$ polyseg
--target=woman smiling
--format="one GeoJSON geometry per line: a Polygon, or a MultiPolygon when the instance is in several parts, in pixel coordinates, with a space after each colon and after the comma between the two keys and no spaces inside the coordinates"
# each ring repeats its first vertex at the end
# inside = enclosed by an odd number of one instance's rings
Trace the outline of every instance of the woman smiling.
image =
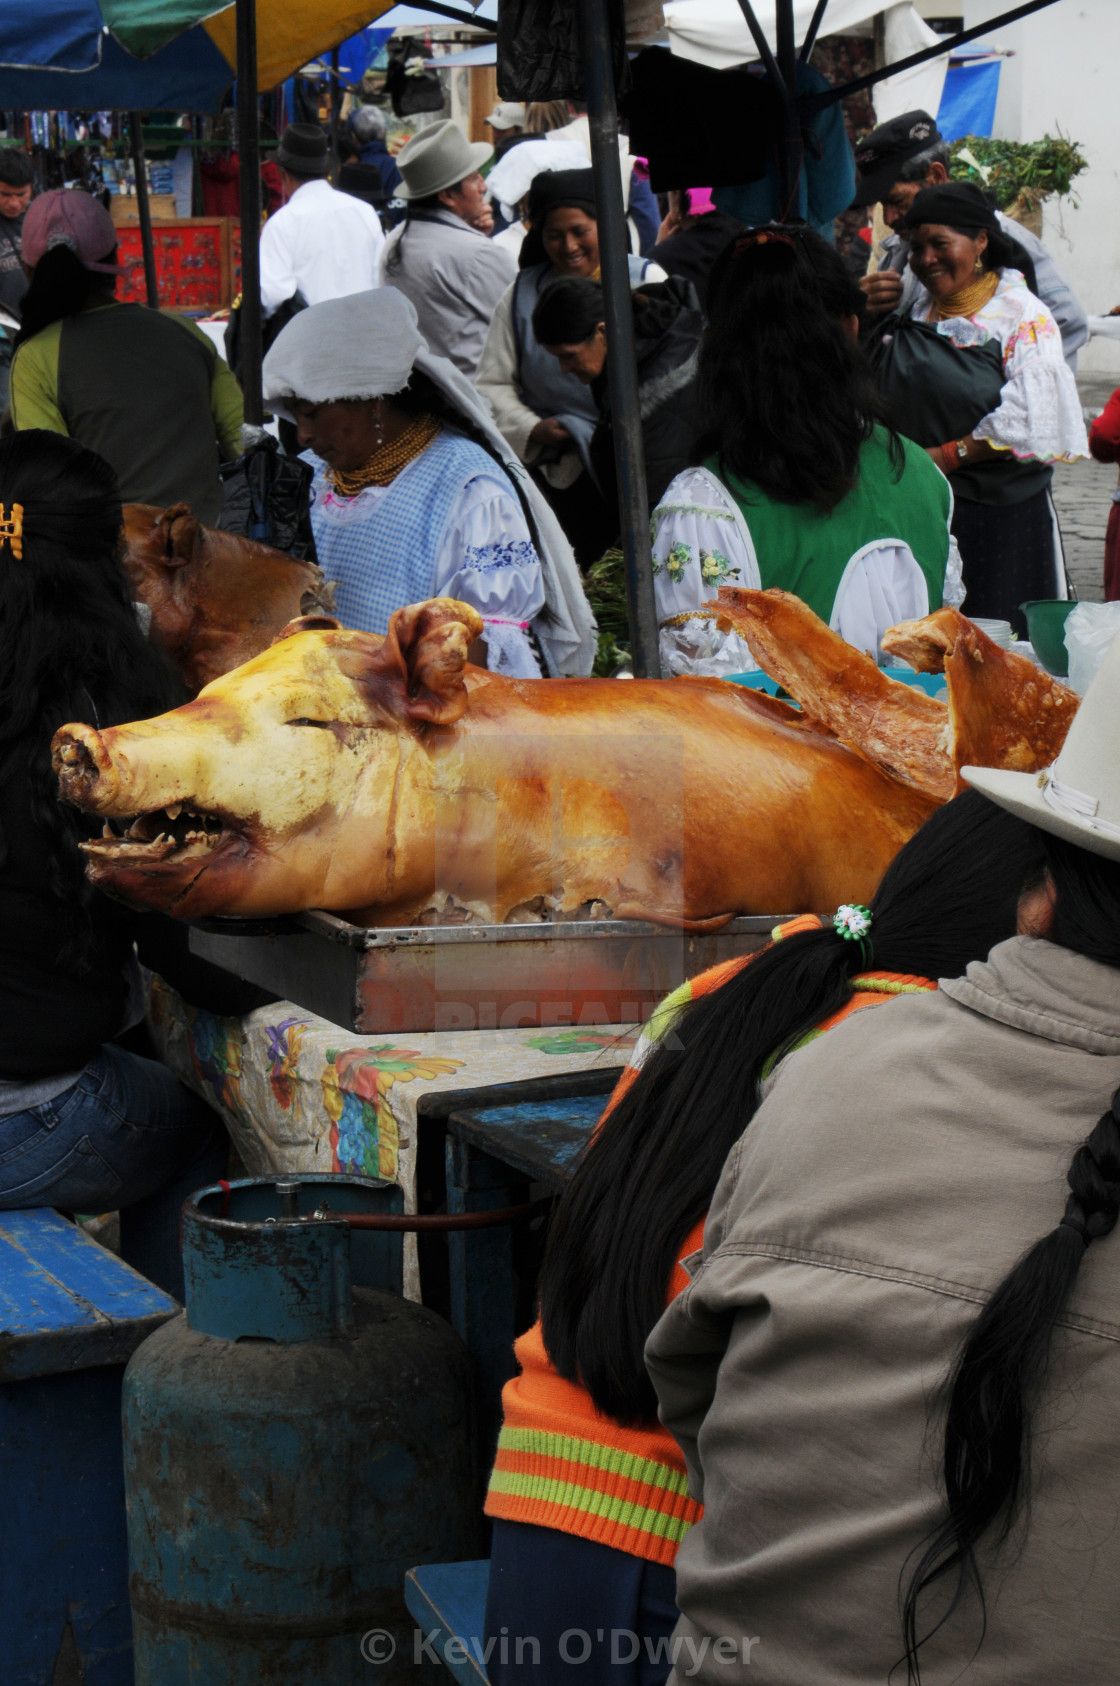
{"type": "Polygon", "coordinates": [[[1026,630],[1017,606],[1024,599],[1064,596],[1065,587],[1050,491],[1053,461],[1072,461],[1088,453],[1077,388],[1062,355],[1061,337],[1054,317],[1033,291],[1033,269],[1025,251],[1004,233],[978,187],[954,183],[922,190],[899,226],[909,239],[911,267],[921,286],[908,322],[890,319],[876,351],[880,382],[902,432],[923,446],[950,480],[955,502],[952,527],[961,552],[968,614],[1003,618],[1026,630]]]}
{"type": "MultiPolygon", "coordinates": [[[[497,305],[476,378],[478,389],[489,402],[499,429],[521,460],[529,466],[570,539],[581,567],[592,563],[613,540],[618,526],[617,512],[603,495],[590,457],[590,443],[600,415],[590,390],[539,343],[533,327],[533,312],[545,288],[559,277],[597,280],[599,276],[599,242],[592,170],[545,171],[535,178],[529,196],[530,225],[519,255],[520,275],[497,305]]],[[[667,279],[663,269],[633,255],[629,260],[631,285],[667,279]]]]}

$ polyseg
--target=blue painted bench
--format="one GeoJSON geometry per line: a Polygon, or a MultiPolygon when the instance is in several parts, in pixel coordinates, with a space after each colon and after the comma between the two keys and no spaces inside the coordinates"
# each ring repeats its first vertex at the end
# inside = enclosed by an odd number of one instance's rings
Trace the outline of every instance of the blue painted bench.
{"type": "Polygon", "coordinates": [[[488,1559],[467,1562],[421,1566],[408,1571],[405,1583],[405,1602],[418,1627],[412,1660],[438,1658],[462,1686],[488,1686],[488,1678],[483,1659],[486,1655],[484,1622],[490,1564],[488,1559]]]}
{"type": "Polygon", "coordinates": [[[121,1381],[128,1358],[147,1336],[180,1310],[172,1300],[52,1209],[0,1212],[0,1491],[3,1495],[5,1544],[0,1560],[0,1676],[6,1686],[41,1686],[83,1681],[89,1686],[132,1686],[133,1674],[121,1436],[121,1381]]]}

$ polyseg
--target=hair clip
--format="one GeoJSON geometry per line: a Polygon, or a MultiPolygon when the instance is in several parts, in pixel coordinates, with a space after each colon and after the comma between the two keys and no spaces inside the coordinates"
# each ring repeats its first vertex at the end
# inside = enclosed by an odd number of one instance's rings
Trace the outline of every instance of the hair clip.
{"type": "Polygon", "coordinates": [[[780,243],[796,251],[797,247],[794,239],[788,233],[765,229],[751,231],[735,240],[733,252],[736,256],[749,249],[770,243],[780,243]]]}
{"type": "Polygon", "coordinates": [[[5,516],[4,504],[0,503],[0,547],[5,541],[9,544],[15,557],[21,560],[23,553],[22,540],[24,507],[18,503],[12,503],[10,516],[5,516]]]}
{"type": "Polygon", "coordinates": [[[861,941],[869,935],[872,923],[872,914],[870,909],[860,904],[841,904],[834,915],[833,924],[835,932],[845,940],[861,941]]]}

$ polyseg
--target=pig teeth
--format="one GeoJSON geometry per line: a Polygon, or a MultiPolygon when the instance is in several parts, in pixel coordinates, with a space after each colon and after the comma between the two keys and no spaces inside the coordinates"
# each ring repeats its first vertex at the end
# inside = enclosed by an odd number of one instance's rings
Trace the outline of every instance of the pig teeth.
{"type": "Polygon", "coordinates": [[[166,832],[161,832],[153,841],[156,846],[171,840],[166,832]]]}
{"type": "Polygon", "coordinates": [[[131,839],[143,841],[140,828],[143,815],[132,823],[125,835],[131,839]]]}
{"type": "Polygon", "coordinates": [[[177,820],[182,812],[182,805],[177,803],[168,807],[164,810],[167,816],[171,821],[177,820]]]}
{"type": "Polygon", "coordinates": [[[102,838],[114,839],[116,835],[109,823],[106,820],[103,824],[102,838]]]}

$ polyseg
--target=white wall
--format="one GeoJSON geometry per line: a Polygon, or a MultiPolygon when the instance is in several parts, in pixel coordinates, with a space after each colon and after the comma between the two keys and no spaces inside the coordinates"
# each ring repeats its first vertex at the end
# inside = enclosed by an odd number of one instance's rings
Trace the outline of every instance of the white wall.
{"type": "MultiPolygon", "coordinates": [[[[1055,4],[992,35],[993,43],[1011,49],[1016,56],[1003,61],[994,134],[1005,139],[1034,140],[1059,131],[1080,144],[1090,165],[1074,186],[1080,209],[1074,210],[1069,200],[1046,203],[1042,235],[1090,314],[1104,314],[1120,302],[1120,131],[1117,124],[1116,70],[1120,62],[1120,0],[1055,0],[1055,4]]],[[[1084,372],[1120,370],[1120,341],[1095,340],[1082,352],[1079,367],[1084,372]]],[[[1007,10],[1012,0],[963,0],[966,28],[1007,10]]]]}

